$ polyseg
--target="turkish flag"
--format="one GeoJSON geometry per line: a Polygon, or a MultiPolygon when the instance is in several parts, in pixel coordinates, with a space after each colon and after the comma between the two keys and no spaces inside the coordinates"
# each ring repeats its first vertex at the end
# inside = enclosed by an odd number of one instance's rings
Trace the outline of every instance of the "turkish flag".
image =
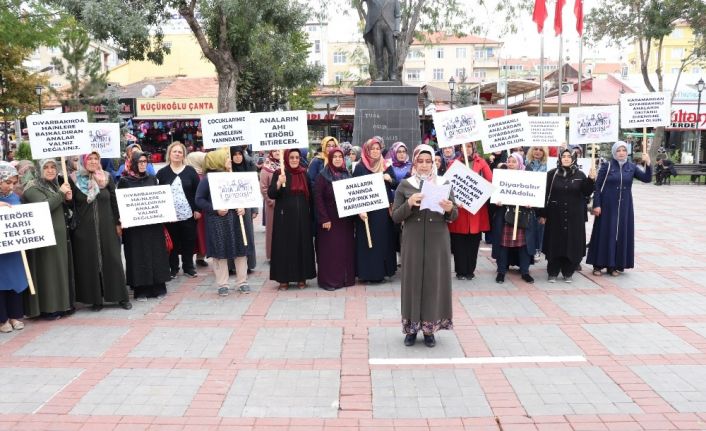
{"type": "Polygon", "coordinates": [[[557,36],[561,35],[563,31],[562,16],[562,10],[565,4],[566,0],[557,0],[555,12],[554,22],[554,26],[555,32],[557,36]]]}
{"type": "Polygon", "coordinates": [[[583,1],[581,0],[575,0],[574,8],[574,12],[576,17],[576,29],[579,35],[582,36],[583,32],[583,1]]]}
{"type": "Polygon", "coordinates": [[[543,32],[544,23],[548,15],[546,5],[546,0],[535,0],[535,4],[533,14],[533,20],[537,26],[538,34],[543,32]]]}

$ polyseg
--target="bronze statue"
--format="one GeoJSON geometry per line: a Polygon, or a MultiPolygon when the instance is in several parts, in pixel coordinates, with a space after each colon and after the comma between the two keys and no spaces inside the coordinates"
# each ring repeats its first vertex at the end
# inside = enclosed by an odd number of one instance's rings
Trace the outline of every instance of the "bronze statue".
{"type": "Polygon", "coordinates": [[[367,3],[366,24],[364,32],[364,38],[366,43],[374,45],[374,62],[376,69],[376,81],[390,80],[395,81],[399,80],[397,73],[397,59],[396,40],[400,34],[401,12],[398,0],[362,0],[367,3]],[[387,50],[388,68],[387,75],[385,72],[383,51],[387,50]]]}

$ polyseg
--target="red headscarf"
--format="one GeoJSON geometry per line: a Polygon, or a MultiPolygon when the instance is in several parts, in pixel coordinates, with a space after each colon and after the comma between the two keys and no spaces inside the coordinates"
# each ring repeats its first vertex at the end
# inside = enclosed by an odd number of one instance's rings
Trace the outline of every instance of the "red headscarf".
{"type": "Polygon", "coordinates": [[[308,180],[306,174],[307,170],[300,164],[297,168],[292,168],[289,161],[289,157],[290,153],[295,152],[301,156],[301,151],[298,149],[285,150],[284,159],[285,169],[291,176],[291,184],[289,185],[291,193],[296,194],[304,194],[308,200],[310,196],[308,186],[308,180]]]}

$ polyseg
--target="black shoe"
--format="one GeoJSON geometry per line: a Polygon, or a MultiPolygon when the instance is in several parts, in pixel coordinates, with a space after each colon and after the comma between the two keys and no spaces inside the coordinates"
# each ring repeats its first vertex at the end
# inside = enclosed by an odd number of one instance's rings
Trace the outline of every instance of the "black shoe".
{"type": "Polygon", "coordinates": [[[323,287],[321,288],[327,291],[334,291],[337,289],[334,287],[326,286],[328,287],[323,287]]]}
{"type": "Polygon", "coordinates": [[[534,283],[534,278],[532,277],[527,273],[528,274],[522,274],[521,277],[524,281],[531,284],[534,283]]]}
{"type": "Polygon", "coordinates": [[[405,337],[404,342],[405,346],[412,346],[414,345],[416,341],[417,335],[416,333],[412,334],[407,334],[405,337]]]}
{"type": "Polygon", "coordinates": [[[123,309],[128,310],[132,309],[132,305],[130,301],[128,300],[123,300],[125,301],[120,301],[119,304],[123,309]]]}
{"type": "Polygon", "coordinates": [[[466,276],[467,280],[473,280],[475,277],[474,273],[470,273],[472,274],[466,276]]]}
{"type": "Polygon", "coordinates": [[[428,335],[424,334],[424,344],[428,347],[434,347],[436,343],[435,342],[435,338],[433,334],[428,335]]]}
{"type": "Polygon", "coordinates": [[[175,279],[177,277],[178,271],[179,270],[171,270],[170,273],[170,277],[171,279],[175,279]]]}
{"type": "Polygon", "coordinates": [[[457,274],[456,278],[459,280],[465,280],[468,278],[464,275],[457,274]]]}
{"type": "Polygon", "coordinates": [[[248,268],[247,270],[247,274],[251,274],[253,273],[253,269],[248,268]]]}
{"type": "Polygon", "coordinates": [[[195,269],[186,269],[188,270],[184,270],[184,274],[191,278],[196,278],[197,276],[197,271],[196,273],[195,269]]]}
{"type": "Polygon", "coordinates": [[[103,309],[103,305],[101,304],[94,304],[92,307],[92,311],[97,312],[102,310],[103,309]]]}
{"type": "Polygon", "coordinates": [[[203,259],[197,259],[196,261],[196,265],[200,267],[208,267],[208,263],[203,259]]]}
{"type": "Polygon", "coordinates": [[[497,274],[495,279],[496,283],[504,283],[505,279],[505,274],[503,273],[497,273],[497,274]]]}

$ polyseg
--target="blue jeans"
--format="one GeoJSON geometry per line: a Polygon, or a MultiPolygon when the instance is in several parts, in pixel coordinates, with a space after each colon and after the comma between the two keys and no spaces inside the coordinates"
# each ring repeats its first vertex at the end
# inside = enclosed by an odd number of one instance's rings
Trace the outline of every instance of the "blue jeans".
{"type": "Polygon", "coordinates": [[[509,248],[500,246],[499,251],[498,259],[496,260],[498,273],[504,274],[508,271],[509,261],[509,255],[511,250],[515,250],[517,253],[521,274],[528,274],[531,257],[527,252],[526,246],[509,248]]]}

